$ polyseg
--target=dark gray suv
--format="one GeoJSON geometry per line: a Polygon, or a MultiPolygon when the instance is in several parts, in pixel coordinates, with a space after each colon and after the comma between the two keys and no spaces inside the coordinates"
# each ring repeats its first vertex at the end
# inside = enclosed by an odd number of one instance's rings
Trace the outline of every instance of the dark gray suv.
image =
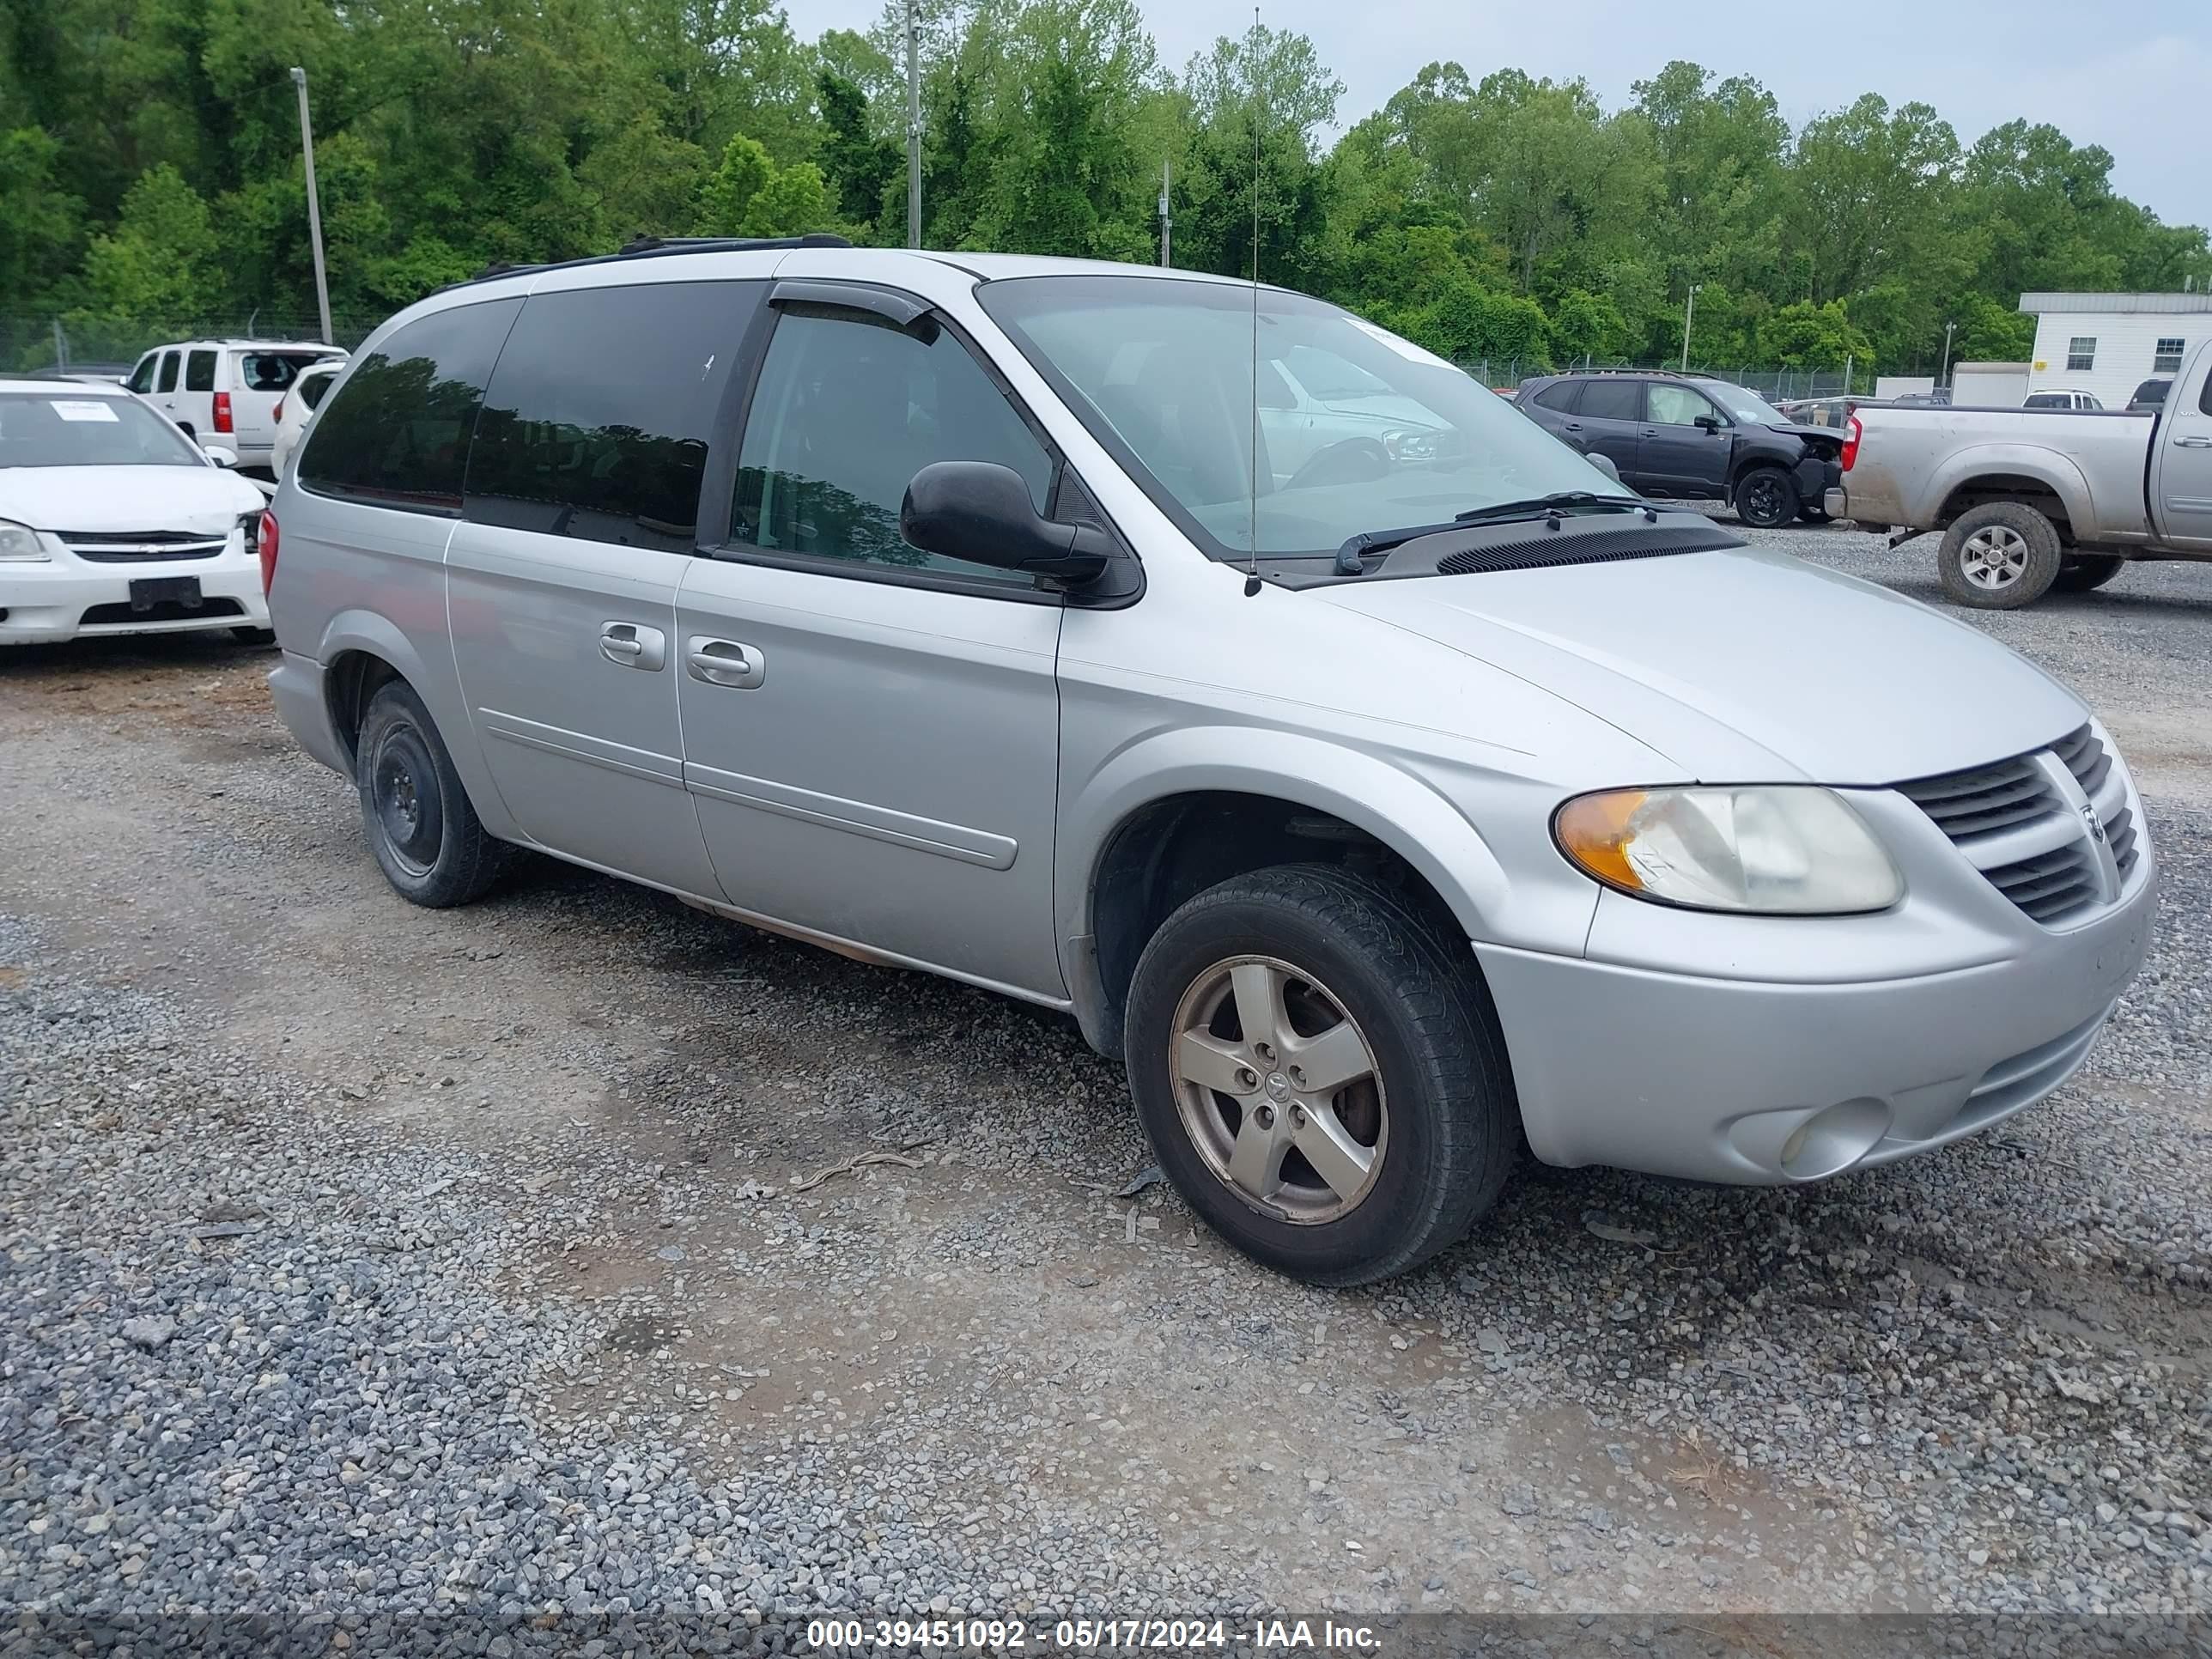
{"type": "Polygon", "coordinates": [[[1717,379],[1654,371],[1581,374],[1534,378],[1522,383],[1515,404],[1532,419],[1580,451],[1609,458],[1624,483],[1649,496],[1729,500],[1746,525],[1769,529],[1798,520],[1821,522],[1823,492],[1841,482],[1842,431],[1795,423],[1752,391],[1717,379]]]}

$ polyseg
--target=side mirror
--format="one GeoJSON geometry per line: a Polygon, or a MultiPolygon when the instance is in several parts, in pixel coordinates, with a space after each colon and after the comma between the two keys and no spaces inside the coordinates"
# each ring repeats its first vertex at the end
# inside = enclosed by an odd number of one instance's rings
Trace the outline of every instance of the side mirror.
{"type": "Polygon", "coordinates": [[[1003,465],[975,461],[944,461],[924,466],[909,483],[900,512],[901,535],[911,544],[927,551],[1028,574],[1056,586],[1077,586],[1097,579],[1114,559],[1114,546],[1104,532],[1091,526],[1056,523],[1037,514],[1022,476],[1003,465]]]}
{"type": "Polygon", "coordinates": [[[235,451],[224,446],[203,444],[202,448],[204,453],[213,464],[219,467],[228,469],[235,468],[239,464],[239,456],[235,451]]]}
{"type": "Polygon", "coordinates": [[[1720,428],[1720,423],[1717,417],[1711,415],[1703,415],[1694,417],[1693,424],[1709,435],[1717,435],[1720,428]]]}
{"type": "Polygon", "coordinates": [[[1612,457],[1601,452],[1590,451],[1583,453],[1584,459],[1617,483],[1621,482],[1617,465],[1612,457]]]}

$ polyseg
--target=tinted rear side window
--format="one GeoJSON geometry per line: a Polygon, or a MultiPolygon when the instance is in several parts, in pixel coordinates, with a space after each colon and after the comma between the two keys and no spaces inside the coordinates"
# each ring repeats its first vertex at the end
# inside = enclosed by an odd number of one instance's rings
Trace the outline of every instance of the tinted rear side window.
{"type": "Polygon", "coordinates": [[[524,307],[485,398],[466,481],[466,515],[471,521],[618,544],[688,552],[696,543],[696,522],[711,431],[738,347],[767,286],[766,283],[697,282],[589,289],[533,295],[524,307]]]}
{"type": "Polygon", "coordinates": [[[1564,412],[1572,410],[1584,382],[1566,380],[1541,389],[1533,401],[1548,409],[1564,412]]]}
{"type": "Polygon", "coordinates": [[[522,301],[512,297],[454,307],[404,325],[356,364],[343,389],[314,422],[297,469],[300,483],[312,492],[417,511],[459,513],[471,438],[484,388],[522,301]]]}
{"type": "Polygon", "coordinates": [[[1639,417],[1642,383],[1632,380],[1595,380],[1586,383],[1577,412],[1585,418],[1634,421],[1639,417]]]}
{"type": "Polygon", "coordinates": [[[165,353],[161,359],[158,390],[161,392],[171,392],[176,389],[180,354],[173,350],[165,353]]]}
{"type": "Polygon", "coordinates": [[[211,392],[214,388],[216,353],[211,350],[194,350],[189,354],[185,372],[185,389],[190,392],[211,392]]]}

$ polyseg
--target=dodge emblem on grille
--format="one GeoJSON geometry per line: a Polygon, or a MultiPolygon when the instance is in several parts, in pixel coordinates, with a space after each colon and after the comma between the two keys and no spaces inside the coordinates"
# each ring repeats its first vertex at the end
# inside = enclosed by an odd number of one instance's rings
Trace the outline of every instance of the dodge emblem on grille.
{"type": "Polygon", "coordinates": [[[2104,826],[2094,805],[2084,804],[2080,810],[2085,822],[2089,837],[2094,844],[2103,845],[2106,838],[2104,826]]]}

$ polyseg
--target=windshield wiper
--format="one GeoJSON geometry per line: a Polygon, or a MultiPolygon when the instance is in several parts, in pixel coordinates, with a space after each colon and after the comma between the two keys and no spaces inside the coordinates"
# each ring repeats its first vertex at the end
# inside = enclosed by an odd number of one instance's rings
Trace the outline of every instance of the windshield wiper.
{"type": "Polygon", "coordinates": [[[1333,574],[1354,577],[1364,574],[1364,555],[1387,551],[1412,540],[1464,527],[1468,525],[1535,516],[1556,517],[1566,513],[1645,511],[1656,520],[1656,512],[1639,498],[1604,496],[1585,490],[1555,492],[1542,497],[1501,502],[1459,513],[1451,521],[1361,532],[1348,538],[1337,551],[1333,574]]]}
{"type": "Polygon", "coordinates": [[[1486,522],[1534,515],[1557,516],[1568,512],[1626,512],[1645,510],[1647,504],[1638,498],[1605,496],[1586,490],[1559,491],[1540,497],[1501,502],[1456,514],[1455,522],[1461,524],[1486,522]]]}

